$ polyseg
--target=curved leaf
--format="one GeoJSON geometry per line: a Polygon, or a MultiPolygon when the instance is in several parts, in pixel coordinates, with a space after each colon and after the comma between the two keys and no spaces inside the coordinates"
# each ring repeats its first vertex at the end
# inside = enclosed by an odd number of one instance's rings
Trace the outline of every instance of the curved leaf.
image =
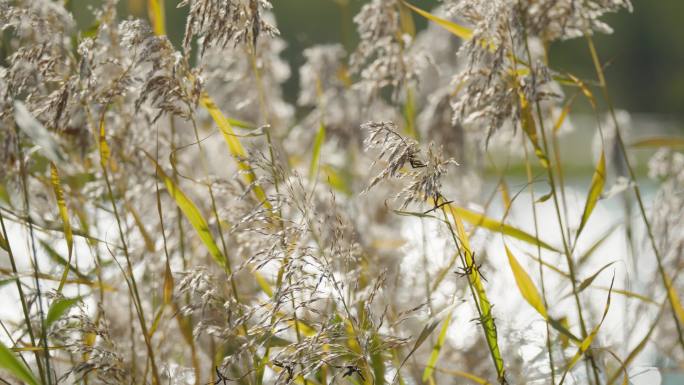
{"type": "Polygon", "coordinates": [[[314,140],[311,161],[309,169],[309,180],[313,180],[317,176],[319,168],[320,151],[325,139],[326,132],[325,125],[321,123],[317,134],[314,140]]]}
{"type": "Polygon", "coordinates": [[[463,249],[466,265],[472,269],[471,273],[467,275],[470,284],[474,292],[473,295],[478,304],[480,316],[480,322],[482,326],[491,356],[497,372],[497,376],[500,380],[504,380],[505,376],[504,362],[500,350],[498,343],[498,334],[495,322],[491,312],[492,306],[488,298],[483,284],[482,279],[474,260],[472,251],[470,247],[468,235],[465,230],[459,211],[454,205],[442,205],[443,212],[451,216],[456,226],[456,233],[463,249]]]}
{"type": "Polygon", "coordinates": [[[167,174],[162,169],[156,161],[149,154],[145,153],[156,169],[159,177],[164,183],[169,193],[197,233],[202,241],[204,243],[213,259],[223,268],[227,268],[227,262],[226,258],[220,250],[211,233],[208,224],[192,200],[183,193],[183,192],[167,174]]]}
{"type": "Polygon", "coordinates": [[[577,96],[576,92],[565,104],[562,109],[561,112],[554,125],[553,130],[554,135],[557,135],[570,112],[573,104],[577,96]]]}
{"type": "Polygon", "coordinates": [[[582,253],[578,259],[577,265],[582,266],[588,258],[592,256],[595,251],[609,238],[618,227],[618,225],[614,225],[598,238],[587,250],[582,253]]]}
{"type": "Polygon", "coordinates": [[[422,377],[422,382],[427,382],[431,376],[433,371],[436,366],[440,351],[444,344],[453,313],[449,313],[443,323],[437,342],[432,350],[422,377]]]}
{"type": "Polygon", "coordinates": [[[529,103],[524,96],[520,96],[521,114],[521,125],[525,133],[533,146],[535,154],[537,157],[540,163],[544,168],[550,168],[550,163],[547,156],[541,146],[537,131],[536,123],[534,118],[532,109],[529,103]]]}
{"type": "Polygon", "coordinates": [[[385,375],[386,371],[385,364],[385,360],[383,354],[385,349],[383,349],[382,344],[382,340],[380,336],[376,333],[374,333],[371,340],[372,347],[370,356],[371,360],[370,361],[373,374],[374,381],[372,381],[372,385],[385,385],[385,375]]]}
{"type": "Polygon", "coordinates": [[[464,378],[472,381],[478,384],[483,385],[491,385],[491,383],[485,379],[468,372],[457,370],[441,368],[434,368],[440,372],[454,376],[464,378]]]}
{"type": "Polygon", "coordinates": [[[504,245],[506,253],[508,257],[509,264],[513,273],[517,286],[524,299],[545,319],[549,318],[548,313],[543,300],[537,288],[532,280],[506,245],[504,245]]]}
{"type": "Polygon", "coordinates": [[[60,265],[66,269],[68,265],[68,271],[75,274],[78,277],[84,280],[90,280],[89,276],[81,272],[77,267],[72,264],[70,264],[55,250],[51,247],[49,243],[41,239],[37,240],[46,253],[49,258],[54,262],[60,265]]]}
{"type": "Polygon", "coordinates": [[[577,293],[581,292],[589,286],[601,272],[616,262],[614,261],[607,264],[602,267],[595,273],[581,282],[579,286],[577,288],[577,293]]]}
{"type": "MultiPolygon", "coordinates": [[[[250,165],[246,162],[247,153],[235,133],[232,127],[231,121],[225,117],[213,100],[206,94],[200,98],[200,103],[209,113],[219,128],[228,146],[230,154],[236,159],[239,170],[245,171],[245,179],[248,184],[254,184],[256,181],[256,176],[250,165]]],[[[254,185],[253,190],[254,194],[259,202],[269,209],[272,207],[268,200],[264,191],[259,185],[254,185]]]]}
{"type": "Polygon", "coordinates": [[[45,321],[46,329],[48,328],[63,316],[69,309],[80,301],[81,301],[81,297],[77,297],[73,298],[63,298],[53,301],[49,308],[45,321]]]}
{"type": "Polygon", "coordinates": [[[439,324],[439,320],[433,320],[432,322],[424,326],[420,334],[416,340],[413,347],[402,361],[395,373],[392,383],[394,383],[397,377],[400,373],[401,369],[409,358],[413,355],[429,336],[436,328],[439,324]]]}
{"type": "Polygon", "coordinates": [[[33,142],[33,143],[41,148],[41,152],[46,158],[55,163],[59,163],[65,160],[59,145],[52,135],[33,115],[23,103],[15,100],[14,105],[15,120],[17,125],[33,142]]]}
{"type": "Polygon", "coordinates": [[[174,281],[173,276],[168,262],[165,267],[164,279],[163,288],[163,301],[165,305],[169,305],[173,299],[174,285],[174,281]]]}
{"type": "Polygon", "coordinates": [[[4,369],[18,379],[30,385],[38,385],[39,383],[33,374],[14,354],[14,353],[1,342],[0,343],[0,368],[4,369]]]}
{"type": "Polygon", "coordinates": [[[638,148],[658,148],[663,147],[676,148],[680,148],[684,147],[684,137],[649,137],[634,142],[630,144],[631,147],[638,148]]]}
{"type": "Polygon", "coordinates": [[[567,365],[565,370],[560,381],[559,385],[563,384],[564,380],[569,372],[575,365],[584,354],[590,347],[593,341],[604,321],[608,312],[610,306],[611,298],[611,293],[614,280],[614,276],[611,285],[611,290],[608,294],[606,303],[602,317],[599,323],[593,328],[591,332],[582,342],[579,346],[579,349],[567,365]]]}
{"type": "Polygon", "coordinates": [[[585,207],[577,234],[578,237],[588,220],[600,197],[605,184],[606,172],[605,152],[602,149],[599,161],[594,172],[590,188],[585,205],[585,207]]]}
{"type": "Polygon", "coordinates": [[[462,39],[467,40],[471,39],[473,35],[472,30],[466,27],[445,19],[436,16],[413,5],[403,0],[402,3],[412,10],[418,14],[442,27],[456,36],[462,39]]]}
{"type": "Polygon", "coordinates": [[[499,232],[503,234],[530,244],[532,245],[539,246],[550,251],[557,252],[559,250],[540,240],[536,237],[528,233],[509,225],[504,224],[491,218],[487,217],[482,214],[454,205],[449,205],[458,216],[472,225],[485,228],[495,232],[499,232]]]}
{"type": "Polygon", "coordinates": [[[60,218],[61,218],[63,225],[65,237],[67,243],[68,257],[57,292],[61,292],[68,276],[73,252],[73,233],[66,205],[58,171],[54,163],[51,163],[51,181],[55,196],[57,201],[60,218]]]}

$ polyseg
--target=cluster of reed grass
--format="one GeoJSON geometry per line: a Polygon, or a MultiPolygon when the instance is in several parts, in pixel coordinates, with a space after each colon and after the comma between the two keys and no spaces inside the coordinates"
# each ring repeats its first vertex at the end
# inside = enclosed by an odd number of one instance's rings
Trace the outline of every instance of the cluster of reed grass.
{"type": "Polygon", "coordinates": [[[81,32],[61,3],[49,0],[0,0],[3,57],[0,69],[0,257],[0,289],[12,303],[1,313],[0,382],[7,384],[239,384],[368,385],[428,383],[529,384],[626,384],[641,353],[654,350],[672,366],[684,365],[683,310],[679,295],[684,239],[684,155],[675,151],[682,139],[657,137],[626,144],[622,113],[614,108],[592,35],[611,31],[600,17],[631,6],[628,0],[447,0],[431,13],[405,0],[370,0],[355,18],[360,41],[354,53],[334,44],[307,48],[296,106],[288,103],[281,88],[291,69],[280,56],[284,45],[267,0],[182,0],[189,13],[181,49],[167,40],[163,1],[148,0],[149,20],[120,20],[113,0],[94,10],[96,24],[81,32]],[[582,203],[574,204],[561,152],[576,102],[585,99],[593,109],[599,151],[582,203]],[[590,80],[548,67],[548,50],[553,41],[584,38],[597,75],[590,80]],[[630,147],[662,147],[650,162],[650,175],[662,183],[652,203],[643,196],[630,147]],[[618,202],[623,215],[605,234],[588,234],[604,202],[618,202]],[[621,300],[620,333],[606,331],[611,305],[621,300]],[[428,28],[417,32],[414,18],[428,19],[428,28]],[[618,239],[621,255],[602,246],[618,239]],[[525,230],[517,218],[521,213],[532,220],[525,230]],[[514,176],[515,164],[523,165],[524,179],[514,176]]]}

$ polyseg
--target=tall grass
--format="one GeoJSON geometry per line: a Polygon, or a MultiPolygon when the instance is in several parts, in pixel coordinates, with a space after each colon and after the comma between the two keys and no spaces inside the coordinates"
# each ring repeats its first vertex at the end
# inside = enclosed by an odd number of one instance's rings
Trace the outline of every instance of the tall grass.
{"type": "Polygon", "coordinates": [[[292,70],[280,55],[289,37],[280,35],[270,8],[289,5],[261,0],[179,0],[188,13],[182,48],[167,40],[164,1],[147,0],[148,20],[122,19],[113,0],[94,10],[96,24],[81,31],[61,2],[45,0],[0,0],[3,60],[0,69],[0,183],[0,288],[10,304],[0,313],[0,382],[7,384],[285,384],[322,385],[347,382],[356,385],[464,383],[491,384],[627,384],[645,362],[680,369],[684,362],[683,309],[680,297],[684,221],[682,138],[656,137],[630,141],[624,113],[613,106],[602,60],[591,36],[611,31],[602,19],[605,13],[632,10],[629,1],[446,1],[434,11],[404,0],[370,0],[355,18],[359,47],[347,53],[341,44],[314,46],[303,52],[298,100],[290,105],[281,87],[292,70]],[[580,99],[592,108],[593,124],[573,129],[594,133],[597,152],[591,168],[573,176],[564,154],[580,99]],[[549,48],[555,41],[585,38],[596,78],[585,78],[549,67],[549,48]],[[655,194],[645,193],[635,150],[660,147],[648,164],[649,176],[660,184],[655,194]],[[427,19],[428,28],[416,30],[415,18],[427,19]]]}

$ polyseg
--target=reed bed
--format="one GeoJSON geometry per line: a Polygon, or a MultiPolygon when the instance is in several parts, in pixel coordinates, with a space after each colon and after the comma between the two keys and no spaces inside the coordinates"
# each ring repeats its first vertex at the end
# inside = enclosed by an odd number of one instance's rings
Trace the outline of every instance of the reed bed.
{"type": "Polygon", "coordinates": [[[96,23],[81,30],[61,0],[0,0],[0,163],[0,288],[6,304],[0,315],[0,384],[109,384],[370,385],[451,384],[628,384],[645,364],[681,369],[684,364],[684,309],[681,304],[684,239],[684,139],[676,137],[630,138],[629,114],[613,106],[604,62],[592,41],[596,33],[612,33],[604,14],[633,10],[628,0],[444,0],[432,11],[411,0],[369,0],[354,18],[360,42],[350,53],[340,44],[313,46],[301,53],[307,62],[294,69],[281,56],[288,39],[279,32],[271,7],[288,7],[286,0],[182,0],[177,5],[189,13],[180,46],[167,39],[164,1],[148,0],[146,21],[118,16],[116,0],[92,9],[96,23]],[[567,39],[582,39],[596,74],[588,79],[548,66],[551,44],[567,39]],[[561,153],[566,135],[576,128],[593,133],[584,142],[596,149],[591,172],[572,176],[561,153]],[[635,151],[652,153],[648,175],[657,192],[645,194],[635,151]],[[289,103],[282,86],[295,69],[301,78],[296,103],[289,103]],[[592,127],[573,127],[576,104],[590,105],[592,127]],[[427,20],[427,28],[416,29],[415,20],[427,20]]]}

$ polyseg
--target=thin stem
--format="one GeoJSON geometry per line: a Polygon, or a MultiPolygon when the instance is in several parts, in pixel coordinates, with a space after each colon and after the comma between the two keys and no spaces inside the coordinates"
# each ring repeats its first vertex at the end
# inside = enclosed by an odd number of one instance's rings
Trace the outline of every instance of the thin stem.
{"type": "MultiPolygon", "coordinates": [[[[491,357],[495,366],[499,382],[506,385],[505,371],[499,370],[499,366],[503,367],[503,363],[500,358],[496,355],[495,351],[498,350],[498,346],[490,343],[490,337],[497,341],[497,332],[493,317],[491,313],[492,308],[491,303],[486,315],[479,301],[489,301],[485,298],[481,298],[480,290],[484,290],[481,284],[481,275],[472,255],[467,254],[472,253],[464,244],[467,240],[459,239],[450,222],[447,215],[447,207],[456,222],[457,220],[451,206],[443,206],[441,210],[444,217],[444,221],[454,242],[463,265],[463,269],[467,272],[467,280],[478,314],[480,322],[483,328],[491,357]],[[488,329],[486,319],[491,318],[493,328],[488,329]],[[478,282],[480,286],[476,289],[478,282]]],[[[434,202],[438,204],[442,202],[434,202]]]]}
{"type": "MultiPolygon", "coordinates": [[[[0,210],[0,226],[3,233],[3,237],[6,241],[7,251],[9,258],[13,274],[14,274],[22,308],[24,319],[32,346],[36,346],[32,324],[30,320],[30,314],[29,309],[17,269],[14,256],[5,225],[2,213],[0,210]]],[[[44,381],[39,352],[34,350],[34,355],[39,368],[39,372],[43,381],[44,381]]],[[[10,339],[11,335],[9,335],[10,339]]]]}
{"type": "MultiPolygon", "coordinates": [[[[577,290],[577,282],[575,268],[572,258],[572,253],[569,239],[566,235],[564,228],[554,173],[550,164],[545,167],[549,180],[554,206],[562,240],[564,252],[571,280],[572,289],[581,329],[583,340],[588,335],[579,294],[577,290]]],[[[535,100],[535,111],[539,122],[543,148],[545,153],[549,155],[549,147],[541,107],[539,100],[535,100]]],[[[533,87],[536,86],[536,80],[534,68],[532,64],[532,57],[527,36],[526,29],[523,28],[524,49],[525,49],[532,77],[533,87]]],[[[596,363],[589,350],[587,353],[593,371],[595,383],[600,385],[600,379],[596,363]]],[[[513,44],[513,39],[511,34],[511,44],[513,44]]]]}
{"type": "MultiPolygon", "coordinates": [[[[528,186],[531,202],[534,223],[535,237],[539,240],[538,220],[535,195],[533,185],[533,181],[531,165],[529,160],[527,144],[523,136],[522,141],[525,157],[525,164],[528,186]]],[[[537,243],[537,256],[539,260],[538,267],[541,285],[541,292],[545,309],[549,309],[546,292],[543,268],[543,263],[540,243],[537,243]]],[[[549,322],[546,322],[546,342],[549,360],[549,364],[551,372],[551,383],[555,385],[555,368],[552,350],[549,322]]]]}
{"type": "Polygon", "coordinates": [[[103,175],[107,189],[108,195],[115,217],[124,255],[127,263],[127,273],[131,279],[125,279],[133,296],[133,301],[135,305],[138,318],[146,345],[148,354],[152,369],[153,379],[153,385],[161,385],[160,381],[153,348],[152,347],[141,303],[136,281],[134,275],[127,244],[124,233],[120,216],[118,210],[109,178],[107,167],[102,162],[102,167],[103,175]]]}
{"type": "MultiPolygon", "coordinates": [[[[240,303],[239,295],[235,281],[233,276],[233,272],[230,259],[221,224],[221,220],[218,214],[218,212],[211,182],[207,183],[207,188],[210,196],[212,211],[216,221],[224,255],[226,260],[226,268],[230,283],[231,284],[232,294],[236,302],[240,303]]],[[[194,120],[192,122],[193,130],[198,148],[200,153],[200,158],[206,175],[208,175],[209,172],[207,160],[202,146],[202,142],[200,139],[197,126],[194,120]]]]}
{"type": "Polygon", "coordinates": [[[47,339],[47,331],[45,330],[43,300],[39,277],[40,273],[40,269],[38,261],[33,222],[30,211],[30,203],[28,191],[28,171],[25,163],[24,156],[19,139],[20,135],[18,127],[15,124],[17,154],[19,160],[22,190],[26,214],[26,221],[28,226],[35,284],[36,288],[36,299],[38,303],[39,314],[39,318],[41,325],[41,340],[44,350],[45,358],[45,373],[43,373],[42,365],[38,355],[36,357],[36,362],[39,369],[41,380],[44,384],[47,378],[47,385],[52,384],[49,353],[47,339]]]}
{"type": "Polygon", "coordinates": [[[592,39],[587,33],[586,38],[599,82],[599,86],[602,90],[603,96],[608,106],[611,118],[615,126],[615,132],[617,141],[628,171],[629,177],[632,184],[642,219],[646,228],[651,247],[655,255],[657,263],[658,271],[664,286],[668,294],[668,300],[672,311],[672,315],[677,331],[679,343],[684,350],[684,337],[680,323],[676,315],[675,304],[672,297],[669,294],[672,289],[672,284],[665,271],[662,256],[658,249],[651,225],[648,219],[641,193],[634,170],[627,155],[627,151],[621,133],[619,122],[616,116],[613,104],[609,94],[602,66],[592,39]]]}
{"type": "Polygon", "coordinates": [[[565,186],[565,179],[560,156],[560,149],[556,127],[554,127],[554,131],[552,133],[552,142],[554,158],[556,167],[556,171],[558,175],[560,187],[561,197],[561,201],[563,209],[564,216],[566,223],[566,230],[568,239],[571,239],[570,227],[568,223],[569,217],[568,213],[568,209],[565,186]]]}

